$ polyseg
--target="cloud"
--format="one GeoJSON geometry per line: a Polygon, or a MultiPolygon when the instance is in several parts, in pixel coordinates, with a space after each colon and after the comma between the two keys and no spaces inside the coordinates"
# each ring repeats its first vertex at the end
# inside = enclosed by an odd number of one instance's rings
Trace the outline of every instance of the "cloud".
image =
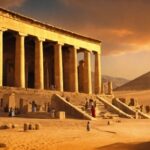
{"type": "Polygon", "coordinates": [[[24,0],[0,0],[0,7],[10,8],[15,7],[19,7],[26,1],[24,0]]]}
{"type": "Polygon", "coordinates": [[[150,10],[150,1],[148,0],[106,0],[78,0],[60,0],[62,4],[66,7],[66,12],[64,18],[59,22],[67,28],[71,28],[70,29],[92,37],[97,38],[103,42],[103,55],[122,54],[132,52],[146,51],[150,51],[150,16],[149,18],[150,10]]]}

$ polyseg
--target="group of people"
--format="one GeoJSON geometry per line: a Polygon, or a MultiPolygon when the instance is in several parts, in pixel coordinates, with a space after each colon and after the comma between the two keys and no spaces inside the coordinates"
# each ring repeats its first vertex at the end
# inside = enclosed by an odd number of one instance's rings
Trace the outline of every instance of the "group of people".
{"type": "Polygon", "coordinates": [[[95,101],[91,99],[87,100],[89,99],[86,99],[85,106],[85,111],[87,111],[93,116],[91,117],[96,117],[96,101],[95,101]]]}

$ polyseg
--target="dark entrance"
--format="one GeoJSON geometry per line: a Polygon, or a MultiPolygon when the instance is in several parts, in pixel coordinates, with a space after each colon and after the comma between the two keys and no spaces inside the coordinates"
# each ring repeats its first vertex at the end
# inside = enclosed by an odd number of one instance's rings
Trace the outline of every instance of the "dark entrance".
{"type": "Polygon", "coordinates": [[[3,40],[3,85],[6,86],[14,86],[15,84],[15,57],[16,42],[15,33],[11,31],[6,31],[5,33],[4,31],[3,40]]]}
{"type": "Polygon", "coordinates": [[[34,72],[28,72],[28,87],[30,88],[34,88],[34,72]]]}
{"type": "Polygon", "coordinates": [[[34,85],[35,79],[34,74],[35,76],[35,38],[31,36],[27,36],[25,39],[25,61],[26,67],[25,65],[25,70],[26,74],[25,72],[26,78],[26,88],[32,88],[36,87],[34,85]]]}

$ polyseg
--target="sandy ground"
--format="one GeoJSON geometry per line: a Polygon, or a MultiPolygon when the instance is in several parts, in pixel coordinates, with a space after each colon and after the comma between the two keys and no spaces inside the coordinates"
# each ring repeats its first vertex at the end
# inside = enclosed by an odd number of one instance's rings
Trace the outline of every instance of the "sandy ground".
{"type": "Polygon", "coordinates": [[[68,119],[61,121],[62,120],[44,119],[8,118],[3,117],[5,118],[0,117],[0,124],[14,123],[19,126],[15,129],[10,129],[0,130],[0,144],[6,144],[7,148],[0,148],[0,150],[59,150],[148,150],[150,146],[150,120],[124,120],[126,119],[121,120],[121,123],[118,123],[114,120],[110,126],[107,125],[107,120],[99,120],[90,122],[91,124],[91,131],[89,132],[86,131],[86,125],[87,121],[68,119]],[[41,123],[41,130],[36,130],[25,132],[23,130],[23,123],[41,123]]]}
{"type": "Polygon", "coordinates": [[[115,97],[119,97],[126,98],[128,100],[131,98],[136,98],[134,99],[138,100],[139,104],[150,105],[150,90],[144,90],[146,91],[142,90],[144,91],[126,91],[114,92],[115,97]]]}

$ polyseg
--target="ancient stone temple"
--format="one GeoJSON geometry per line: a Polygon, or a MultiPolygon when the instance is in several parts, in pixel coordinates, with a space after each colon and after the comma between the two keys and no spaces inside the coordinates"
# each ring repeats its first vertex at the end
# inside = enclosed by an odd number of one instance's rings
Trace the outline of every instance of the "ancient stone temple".
{"type": "Polygon", "coordinates": [[[79,92],[91,94],[92,93],[91,60],[91,54],[93,54],[95,58],[94,61],[95,75],[94,89],[94,93],[99,94],[101,90],[101,62],[100,58],[101,52],[101,42],[97,40],[55,27],[21,15],[15,13],[4,9],[0,9],[0,86],[26,88],[41,89],[45,89],[49,90],[54,89],[57,91],[63,91],[81,93],[79,92]],[[78,54],[83,52],[84,56],[82,62],[78,63],[78,54]]]}
{"type": "MultiPolygon", "coordinates": [[[[92,120],[96,116],[105,117],[104,113],[109,114],[110,112],[110,118],[120,115],[118,116],[129,118],[133,118],[136,112],[128,107],[128,105],[122,104],[117,98],[115,101],[116,106],[111,103],[113,96],[112,82],[108,82],[107,95],[105,94],[104,83],[101,89],[101,42],[97,40],[87,37],[49,25],[4,9],[0,8],[0,115],[7,115],[14,116],[14,114],[19,115],[31,115],[30,118],[34,115],[43,118],[47,115],[48,118],[55,118],[56,116],[60,119],[61,118],[69,117],[92,120]],[[85,101],[89,101],[91,108],[90,107],[91,112],[89,114],[89,109],[86,109],[85,105],[85,101]],[[95,113],[91,115],[92,109],[93,108],[95,113]]],[[[142,113],[139,113],[141,118],[150,118],[150,117],[142,113]]]]}

